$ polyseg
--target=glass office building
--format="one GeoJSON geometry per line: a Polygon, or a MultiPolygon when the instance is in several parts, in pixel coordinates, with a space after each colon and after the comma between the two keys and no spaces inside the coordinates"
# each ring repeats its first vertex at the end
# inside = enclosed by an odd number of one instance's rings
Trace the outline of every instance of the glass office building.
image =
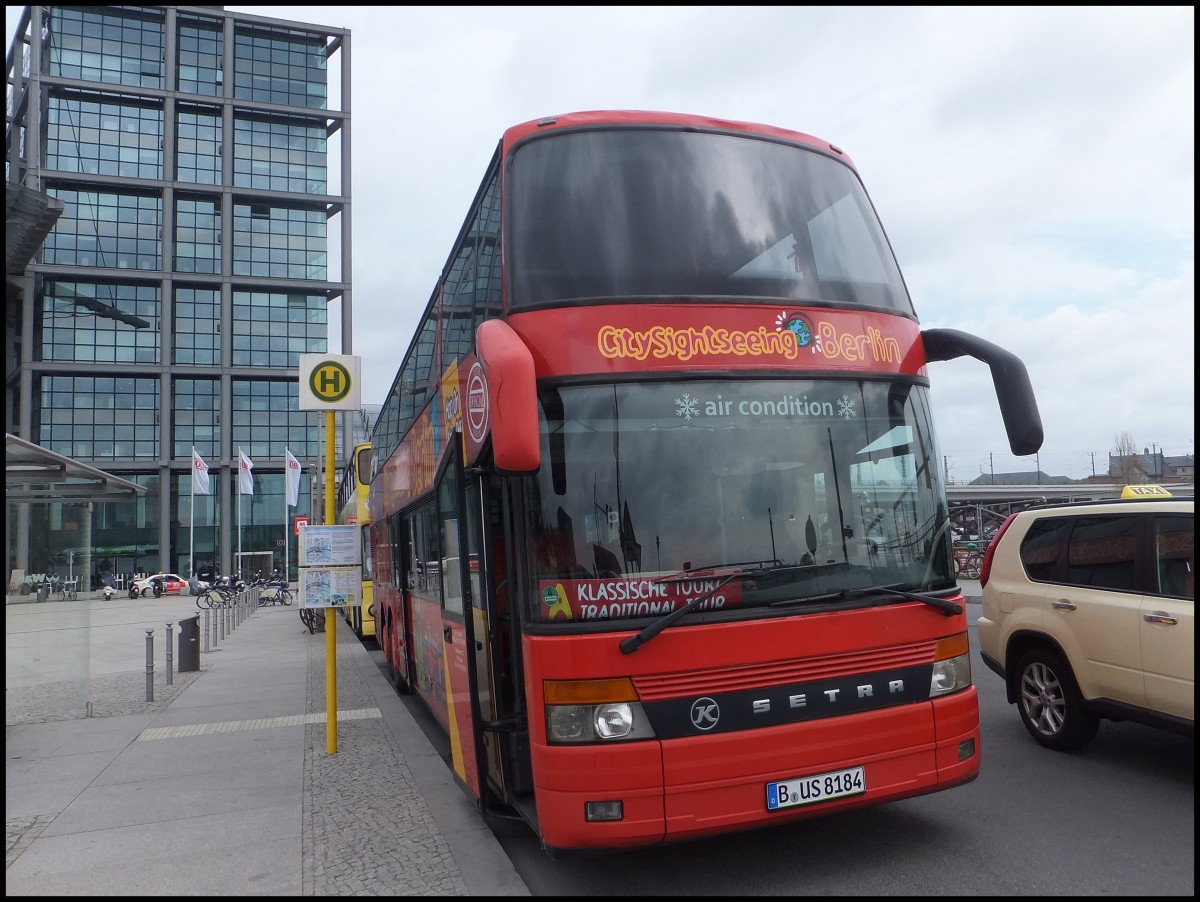
{"type": "MultiPolygon", "coordinates": [[[[233,573],[239,552],[273,552],[277,565],[296,563],[293,517],[311,514],[310,477],[317,460],[322,414],[298,409],[298,354],[351,353],[350,206],[350,36],[348,30],[225,11],[222,7],[104,6],[27,6],[8,57],[8,181],[60,201],[62,211],[27,267],[7,274],[6,431],[147,488],[138,502],[96,504],[89,524],[93,574],[171,571],[189,575],[191,562],[233,573]],[[285,447],[305,466],[298,507],[285,506],[285,447]],[[193,493],[192,448],[210,468],[210,495],[193,493]],[[253,495],[239,492],[239,450],[253,461],[253,495]],[[331,323],[339,325],[340,347],[329,348],[331,323]]],[[[64,573],[81,550],[81,512],[76,506],[7,504],[9,567],[64,573]]]]}

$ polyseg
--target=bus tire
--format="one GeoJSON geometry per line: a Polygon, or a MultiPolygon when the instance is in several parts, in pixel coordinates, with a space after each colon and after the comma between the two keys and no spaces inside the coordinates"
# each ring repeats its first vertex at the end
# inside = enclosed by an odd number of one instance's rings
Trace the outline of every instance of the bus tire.
{"type": "Polygon", "coordinates": [[[413,693],[413,689],[410,683],[404,676],[401,668],[391,667],[392,682],[398,694],[403,695],[409,695],[413,693]]]}

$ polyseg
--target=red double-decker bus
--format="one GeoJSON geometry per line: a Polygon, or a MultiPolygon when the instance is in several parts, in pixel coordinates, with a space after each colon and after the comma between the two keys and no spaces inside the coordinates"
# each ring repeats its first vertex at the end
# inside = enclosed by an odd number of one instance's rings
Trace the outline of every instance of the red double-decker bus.
{"type": "Polygon", "coordinates": [[[370,490],[378,638],[399,690],[418,694],[449,736],[454,774],[486,814],[520,812],[548,851],[642,846],[776,824],[938,791],[972,781],[980,767],[979,722],[963,596],[955,583],[946,493],[929,397],[928,362],[969,355],[989,364],[1014,455],[1038,450],[1043,430],[1025,367],[1013,354],[967,333],[921,327],[884,232],[854,166],[842,150],[817,138],[773,127],[676,114],[587,111],[526,122],[505,131],[413,338],[372,435],[375,465],[370,490]]]}

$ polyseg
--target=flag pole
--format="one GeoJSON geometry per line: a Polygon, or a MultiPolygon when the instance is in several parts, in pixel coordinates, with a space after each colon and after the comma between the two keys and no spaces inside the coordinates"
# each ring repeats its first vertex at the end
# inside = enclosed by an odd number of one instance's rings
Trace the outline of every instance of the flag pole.
{"type": "Polygon", "coordinates": [[[188,571],[189,577],[194,576],[194,510],[195,486],[196,454],[194,446],[192,446],[190,505],[190,530],[189,553],[189,567],[188,571]]]}
{"type": "Polygon", "coordinates": [[[237,507],[238,535],[237,558],[235,562],[235,574],[240,575],[240,571],[242,551],[242,528],[241,505],[242,490],[241,483],[242,453],[241,447],[239,445],[238,476],[238,484],[237,488],[238,494],[237,507]]]}
{"type": "Polygon", "coordinates": [[[285,568],[284,569],[284,581],[285,585],[290,585],[289,568],[290,563],[289,556],[289,491],[290,475],[287,454],[287,450],[285,447],[285,461],[284,474],[285,480],[283,497],[284,499],[284,516],[283,520],[284,530],[285,568]]]}

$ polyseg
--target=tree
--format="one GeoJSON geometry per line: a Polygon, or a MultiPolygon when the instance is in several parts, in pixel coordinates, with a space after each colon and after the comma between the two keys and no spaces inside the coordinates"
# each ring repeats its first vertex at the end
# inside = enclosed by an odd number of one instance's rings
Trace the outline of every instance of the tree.
{"type": "Polygon", "coordinates": [[[1138,484],[1146,482],[1146,476],[1137,446],[1129,432],[1125,431],[1116,436],[1113,450],[1110,454],[1109,474],[1122,484],[1138,484]]]}

